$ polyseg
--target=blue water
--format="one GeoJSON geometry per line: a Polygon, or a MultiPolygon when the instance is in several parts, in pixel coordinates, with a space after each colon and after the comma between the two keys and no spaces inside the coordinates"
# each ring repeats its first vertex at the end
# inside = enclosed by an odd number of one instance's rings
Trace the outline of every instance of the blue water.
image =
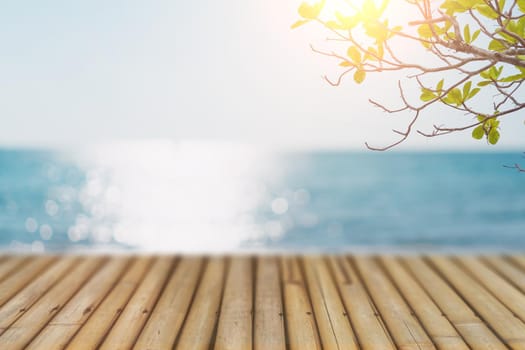
{"type": "Polygon", "coordinates": [[[503,167],[525,160],[519,152],[499,153],[354,153],[348,152],[236,153],[227,148],[218,152],[211,145],[196,148],[162,145],[143,149],[120,147],[106,153],[104,149],[91,152],[0,150],[0,250],[57,251],[80,249],[194,251],[239,250],[302,250],[341,251],[349,249],[369,249],[443,250],[452,249],[481,250],[525,250],[525,175],[503,167]]]}

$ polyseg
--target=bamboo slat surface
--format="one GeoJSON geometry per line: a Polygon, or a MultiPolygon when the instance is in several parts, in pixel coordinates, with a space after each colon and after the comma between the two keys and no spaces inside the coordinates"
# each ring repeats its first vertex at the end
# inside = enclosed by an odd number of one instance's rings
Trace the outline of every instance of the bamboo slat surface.
{"type": "Polygon", "coordinates": [[[0,349],[249,349],[301,350],[306,349],[363,349],[368,350],[419,349],[525,349],[525,256],[352,256],[348,255],[302,256],[27,256],[0,255],[0,349]]]}

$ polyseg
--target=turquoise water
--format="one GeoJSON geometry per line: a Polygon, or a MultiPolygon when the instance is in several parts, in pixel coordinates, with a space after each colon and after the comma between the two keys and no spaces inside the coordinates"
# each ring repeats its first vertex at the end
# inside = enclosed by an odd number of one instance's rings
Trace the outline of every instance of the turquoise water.
{"type": "Polygon", "coordinates": [[[340,251],[350,249],[417,249],[440,250],[455,249],[478,250],[525,250],[525,175],[503,167],[525,160],[520,153],[387,153],[313,152],[275,153],[209,145],[160,143],[152,145],[121,145],[71,152],[59,151],[0,150],[0,248],[4,250],[32,251],[83,250],[213,251],[234,250],[303,250],[340,251]]]}

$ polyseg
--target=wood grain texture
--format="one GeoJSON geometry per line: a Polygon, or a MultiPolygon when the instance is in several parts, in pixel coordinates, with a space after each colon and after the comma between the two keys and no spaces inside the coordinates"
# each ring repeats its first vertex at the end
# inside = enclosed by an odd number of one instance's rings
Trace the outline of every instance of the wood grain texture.
{"type": "Polygon", "coordinates": [[[386,350],[403,349],[476,350],[525,349],[525,257],[520,255],[508,256],[376,256],[325,255],[309,256],[282,255],[278,256],[152,256],[122,255],[100,256],[31,256],[0,255],[0,349],[58,350],[113,349],[264,349],[343,349],[386,350]]]}
{"type": "Polygon", "coordinates": [[[472,307],[495,331],[504,342],[513,349],[525,349],[525,324],[520,320],[495,297],[473,278],[458,266],[452,259],[443,257],[431,257],[430,260],[443,275],[468,302],[472,307]]]}
{"type": "Polygon", "coordinates": [[[226,281],[222,302],[215,344],[215,350],[233,350],[237,349],[242,350],[247,350],[252,349],[253,345],[252,333],[253,321],[253,262],[251,257],[242,257],[236,256],[231,258],[228,274],[226,281]]]}
{"type": "Polygon", "coordinates": [[[287,342],[291,350],[310,349],[321,349],[321,345],[316,322],[306,286],[304,282],[297,257],[283,257],[281,260],[281,267],[284,295],[285,316],[287,335],[287,342]]]}
{"type": "Polygon", "coordinates": [[[142,281],[151,266],[154,259],[151,257],[139,257],[133,259],[131,265],[122,278],[118,280],[110,293],[105,298],[80,329],[69,343],[66,348],[70,350],[88,350],[97,349],[118,318],[121,314],[137,287],[142,281]]]}
{"type": "Polygon", "coordinates": [[[279,263],[276,257],[261,257],[257,259],[256,276],[254,336],[254,346],[255,350],[273,349],[278,350],[282,350],[286,349],[284,322],[284,312],[282,302],[282,296],[281,283],[279,273],[279,263]]]}
{"type": "Polygon", "coordinates": [[[84,259],[74,266],[72,270],[59,281],[47,290],[40,299],[34,303],[29,310],[21,315],[0,337],[0,343],[7,349],[23,349],[33,338],[47,323],[54,315],[56,315],[67,302],[83,285],[103,262],[104,258],[94,258],[84,259]]]}
{"type": "Polygon", "coordinates": [[[324,349],[346,349],[350,350],[358,348],[347,314],[327,266],[322,257],[305,257],[303,261],[307,284],[314,310],[322,345],[324,349]]]}
{"type": "Polygon", "coordinates": [[[343,301],[360,346],[365,350],[391,350],[395,349],[394,343],[390,336],[388,331],[376,308],[367,292],[365,287],[355,271],[349,260],[344,257],[332,257],[328,257],[330,267],[333,273],[343,301]]]}
{"type": "Polygon", "coordinates": [[[82,326],[118,279],[129,261],[129,258],[118,257],[110,260],[97,272],[95,276],[86,282],[82,288],[53,318],[30,344],[26,349],[49,349],[47,350],[63,349],[67,344],[71,338],[82,326]]]}
{"type": "Polygon", "coordinates": [[[394,286],[381,268],[377,260],[371,257],[356,257],[355,262],[375,304],[397,346],[404,349],[435,349],[434,345],[419,322],[394,286]]]}
{"type": "Polygon", "coordinates": [[[136,349],[161,349],[173,347],[175,341],[191,303],[197,284],[204,261],[199,257],[192,257],[190,258],[182,259],[177,265],[153,310],[134,347],[136,349]]]}
{"type": "Polygon", "coordinates": [[[157,301],[172,270],[175,258],[163,256],[157,259],[148,273],[141,282],[114,325],[111,329],[99,349],[111,350],[124,349],[131,349],[150,315],[157,301]]]}
{"type": "Polygon", "coordinates": [[[467,350],[468,347],[462,338],[447,318],[443,316],[442,312],[420,285],[410,275],[396,258],[390,257],[382,257],[381,261],[386,270],[392,278],[400,292],[411,307],[433,342],[439,349],[462,350],[467,350]]]}
{"type": "Polygon", "coordinates": [[[507,348],[485,323],[478,317],[474,311],[452,287],[443,279],[421,258],[403,258],[406,267],[415,277],[440,309],[445,317],[452,323],[469,346],[473,349],[494,349],[501,350],[507,348]]]}
{"type": "Polygon", "coordinates": [[[226,270],[226,262],[224,257],[212,257],[209,261],[206,267],[191,308],[182,330],[176,348],[183,349],[206,350],[211,348],[214,338],[214,334],[219,314],[224,285],[224,281],[226,270]]]}

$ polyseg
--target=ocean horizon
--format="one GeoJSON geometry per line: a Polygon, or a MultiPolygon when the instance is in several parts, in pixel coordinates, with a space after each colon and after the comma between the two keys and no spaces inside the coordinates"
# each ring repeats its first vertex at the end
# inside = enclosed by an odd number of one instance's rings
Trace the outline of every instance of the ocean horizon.
{"type": "Polygon", "coordinates": [[[108,251],[113,252],[265,252],[293,251],[304,252],[455,251],[459,252],[500,251],[525,251],[525,175],[507,167],[525,160],[521,152],[513,151],[496,152],[450,151],[417,152],[295,151],[279,152],[228,145],[159,142],[137,144],[127,143],[74,150],[49,150],[0,148],[0,250],[14,252],[108,251]]]}

